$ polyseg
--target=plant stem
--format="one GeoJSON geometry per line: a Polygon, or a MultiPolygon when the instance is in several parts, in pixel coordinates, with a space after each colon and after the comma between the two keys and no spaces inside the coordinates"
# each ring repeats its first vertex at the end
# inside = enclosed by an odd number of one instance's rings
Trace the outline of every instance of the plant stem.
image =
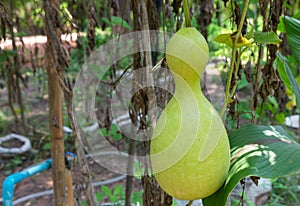
{"type": "Polygon", "coordinates": [[[189,9],[188,0],[183,0],[183,6],[185,19],[185,23],[186,27],[191,27],[190,13],[189,9]]]}
{"type": "Polygon", "coordinates": [[[230,89],[233,73],[236,61],[234,60],[236,59],[237,47],[236,47],[239,37],[240,37],[243,24],[248,10],[249,2],[251,0],[245,0],[244,6],[245,5],[240,22],[238,26],[237,32],[234,39],[232,50],[232,55],[229,72],[228,78],[226,86],[226,91],[225,95],[224,104],[220,113],[220,115],[222,118],[225,113],[227,106],[230,102],[233,94],[229,94],[231,93],[230,89]]]}
{"type": "MultiPolygon", "coordinates": [[[[237,58],[237,60],[235,64],[236,66],[237,64],[237,68],[234,72],[234,77],[236,81],[238,77],[238,73],[239,69],[238,68],[240,64],[241,60],[241,56],[242,54],[245,50],[246,49],[241,50],[243,49],[239,49],[238,53],[239,55],[237,58]]],[[[231,90],[230,95],[232,98],[234,94],[238,85],[238,82],[235,82],[231,90]]]]}

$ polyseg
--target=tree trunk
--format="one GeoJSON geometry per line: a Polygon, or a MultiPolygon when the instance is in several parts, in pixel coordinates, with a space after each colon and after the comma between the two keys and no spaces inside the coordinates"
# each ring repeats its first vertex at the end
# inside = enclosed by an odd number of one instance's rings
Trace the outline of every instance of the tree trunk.
{"type": "Polygon", "coordinates": [[[54,198],[55,206],[64,206],[66,203],[65,187],[66,185],[65,173],[64,142],[63,130],[62,113],[62,90],[59,78],[63,78],[63,66],[61,60],[60,50],[57,50],[57,48],[60,44],[60,39],[61,33],[59,16],[60,16],[59,4],[59,0],[53,0],[49,1],[44,1],[45,17],[45,25],[47,37],[46,62],[48,78],[49,109],[49,119],[51,142],[52,171],[54,198]]]}

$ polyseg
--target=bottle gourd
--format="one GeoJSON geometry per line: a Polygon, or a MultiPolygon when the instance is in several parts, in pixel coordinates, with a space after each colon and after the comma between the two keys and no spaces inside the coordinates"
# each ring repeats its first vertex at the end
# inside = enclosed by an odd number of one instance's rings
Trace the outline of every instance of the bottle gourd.
{"type": "Polygon", "coordinates": [[[195,28],[190,27],[186,27],[179,30],[168,42],[166,48],[166,60],[175,80],[175,91],[172,98],[165,108],[158,120],[153,132],[150,149],[150,158],[154,175],[162,189],[172,196],[178,199],[187,200],[201,199],[210,195],[217,191],[223,184],[228,173],[230,162],[230,150],[229,143],[226,131],[222,121],[219,115],[203,94],[200,87],[200,79],[203,72],[208,61],[208,56],[209,52],[207,43],[205,39],[195,28]]]}

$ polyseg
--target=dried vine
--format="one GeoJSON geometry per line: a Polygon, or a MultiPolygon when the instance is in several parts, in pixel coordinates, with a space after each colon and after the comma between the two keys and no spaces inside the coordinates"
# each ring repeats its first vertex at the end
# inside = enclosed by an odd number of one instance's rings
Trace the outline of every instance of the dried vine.
{"type": "Polygon", "coordinates": [[[96,34],[95,33],[95,29],[97,25],[96,14],[94,2],[93,0],[89,0],[89,4],[88,21],[89,21],[88,26],[88,31],[87,35],[88,39],[88,43],[91,50],[93,50],[95,47],[96,42],[95,38],[96,34]]]}
{"type": "MultiPolygon", "coordinates": [[[[266,101],[269,96],[275,96],[279,94],[283,94],[283,89],[281,80],[280,80],[278,72],[273,68],[273,64],[276,58],[276,53],[278,49],[278,45],[271,45],[267,45],[266,51],[262,45],[259,46],[259,55],[257,61],[255,70],[256,72],[255,76],[254,93],[252,97],[252,111],[254,112],[258,106],[261,104],[258,98],[260,95],[262,102],[266,101]],[[266,52],[266,61],[266,62],[262,68],[260,62],[266,52]],[[259,84],[260,80],[263,80],[261,85],[259,84]]],[[[279,0],[267,1],[259,0],[259,6],[260,12],[264,20],[263,28],[263,32],[277,31],[277,28],[280,21],[280,17],[283,11],[283,1],[279,0]]],[[[254,114],[252,116],[252,123],[256,122],[254,114]]]]}
{"type": "MultiPolygon", "coordinates": [[[[2,37],[5,41],[7,37],[6,35],[7,29],[9,33],[12,43],[11,47],[14,52],[12,56],[12,60],[8,55],[7,60],[6,68],[7,73],[8,103],[11,111],[15,119],[17,125],[19,121],[18,115],[15,108],[14,103],[16,101],[19,106],[22,124],[26,124],[25,113],[25,107],[23,101],[22,93],[22,89],[20,83],[21,80],[26,87],[26,82],[22,77],[20,72],[21,66],[21,61],[25,57],[20,55],[19,50],[16,43],[16,37],[14,27],[19,27],[19,19],[18,15],[14,11],[13,3],[11,0],[10,5],[0,4],[0,9],[1,29],[2,37]]],[[[25,47],[21,37],[20,41],[25,47]]]]}

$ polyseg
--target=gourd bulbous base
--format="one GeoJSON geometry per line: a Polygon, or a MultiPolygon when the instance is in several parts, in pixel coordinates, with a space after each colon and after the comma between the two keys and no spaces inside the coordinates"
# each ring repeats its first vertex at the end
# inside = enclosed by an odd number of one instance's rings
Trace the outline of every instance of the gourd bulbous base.
{"type": "Polygon", "coordinates": [[[190,200],[203,198],[210,195],[219,189],[224,182],[228,172],[230,155],[229,144],[227,135],[221,119],[218,114],[201,92],[199,85],[196,92],[191,92],[189,84],[184,87],[175,91],[174,96],[166,107],[163,114],[159,119],[156,127],[154,131],[150,149],[152,166],[153,171],[158,182],[165,191],[177,199],[190,200]]]}

